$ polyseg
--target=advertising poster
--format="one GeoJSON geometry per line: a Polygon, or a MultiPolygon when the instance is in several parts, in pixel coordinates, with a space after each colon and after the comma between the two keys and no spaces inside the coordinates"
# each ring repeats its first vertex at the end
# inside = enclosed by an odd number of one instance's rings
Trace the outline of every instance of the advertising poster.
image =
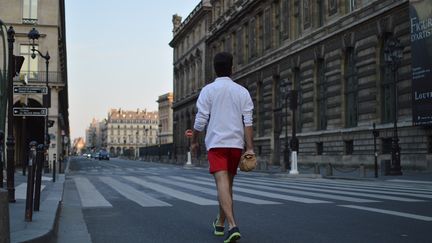
{"type": "Polygon", "coordinates": [[[412,60],[412,95],[413,123],[415,125],[432,125],[432,0],[410,0],[410,20],[411,38],[412,60]]]}

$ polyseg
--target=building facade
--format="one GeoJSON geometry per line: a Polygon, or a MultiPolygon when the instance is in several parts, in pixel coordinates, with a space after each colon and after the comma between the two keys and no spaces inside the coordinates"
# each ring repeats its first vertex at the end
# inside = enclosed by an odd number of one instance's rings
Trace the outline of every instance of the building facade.
{"type": "Polygon", "coordinates": [[[173,94],[174,93],[170,92],[169,93],[159,96],[158,100],[157,101],[159,105],[158,109],[159,117],[159,129],[160,127],[158,139],[160,144],[165,144],[172,143],[173,141],[173,113],[172,109],[173,99],[173,94]]]}
{"type": "MultiPolygon", "coordinates": [[[[68,87],[65,18],[65,11],[64,0],[24,0],[16,1],[0,0],[0,18],[8,28],[12,26],[15,31],[15,39],[13,51],[14,56],[23,56],[25,59],[19,74],[14,79],[14,86],[32,86],[45,87],[48,81],[49,92],[48,99],[48,121],[54,125],[48,128],[50,143],[48,153],[48,160],[51,168],[54,157],[61,158],[67,150],[69,137],[68,87]],[[35,41],[34,48],[44,55],[50,54],[48,69],[46,67],[46,60],[36,53],[32,59],[32,47],[28,34],[32,28],[36,28],[40,35],[39,39],[35,41]]],[[[29,141],[34,141],[44,144],[45,117],[26,116],[16,116],[13,122],[15,143],[16,163],[20,164],[25,160],[24,156],[27,154],[29,141]]],[[[14,94],[13,101],[13,107],[34,107],[38,108],[45,107],[44,94],[14,94]]]]}
{"type": "Polygon", "coordinates": [[[177,15],[173,15],[173,40],[169,43],[174,52],[174,79],[173,88],[174,92],[173,113],[173,121],[174,159],[180,162],[186,161],[188,146],[188,139],[184,135],[185,130],[193,128],[195,109],[195,103],[201,89],[205,84],[205,72],[206,46],[205,42],[211,19],[211,6],[210,1],[204,0],[199,3],[186,19],[182,23],[182,18],[177,15]]]}
{"type": "Polygon", "coordinates": [[[88,151],[94,151],[92,152],[98,151],[101,149],[106,149],[107,147],[107,120],[105,119],[101,121],[98,120],[94,118],[93,117],[92,121],[89,126],[86,130],[85,135],[86,133],[86,144],[88,151]]]}
{"type": "MultiPolygon", "coordinates": [[[[299,142],[299,163],[327,163],[348,165],[371,164],[374,160],[374,150],[373,123],[379,133],[377,140],[378,161],[390,160],[395,120],[398,128],[402,166],[432,168],[432,132],[429,126],[413,126],[411,102],[411,62],[409,0],[331,0],[323,1],[301,0],[211,0],[211,21],[205,41],[205,83],[211,82],[215,77],[211,64],[213,55],[221,51],[231,52],[234,56],[234,68],[233,79],[248,89],[254,102],[254,132],[255,150],[260,160],[270,165],[284,164],[283,155],[285,143],[291,139],[294,125],[299,142]],[[403,56],[395,75],[384,59],[384,54],[390,39],[397,39],[403,45],[403,56]],[[289,108],[289,95],[292,90],[298,91],[298,102],[293,120],[293,113],[289,108]]],[[[178,97],[175,89],[175,104],[194,103],[196,98],[178,97]]],[[[193,119],[193,114],[186,114],[187,119],[193,119]]],[[[180,79],[175,79],[177,86],[181,85],[180,79]]]]}
{"type": "Polygon", "coordinates": [[[140,157],[139,152],[139,148],[158,144],[157,140],[159,131],[159,115],[157,111],[147,112],[149,111],[143,110],[130,111],[119,109],[111,109],[108,114],[107,123],[107,148],[112,156],[124,156],[136,158],[140,157]]]}

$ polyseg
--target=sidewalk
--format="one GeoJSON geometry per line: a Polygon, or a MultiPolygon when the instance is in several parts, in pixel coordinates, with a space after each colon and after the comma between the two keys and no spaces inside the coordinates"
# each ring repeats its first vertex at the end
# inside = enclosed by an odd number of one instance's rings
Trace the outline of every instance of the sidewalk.
{"type": "Polygon", "coordinates": [[[52,182],[52,174],[43,174],[42,181],[42,187],[45,186],[41,192],[40,211],[36,212],[33,212],[32,222],[25,222],[25,212],[27,176],[23,176],[21,172],[19,173],[15,173],[15,193],[16,203],[9,203],[10,227],[10,235],[11,243],[20,242],[38,242],[49,243],[55,234],[57,219],[59,214],[63,191],[63,186],[65,178],[64,174],[56,174],[56,182],[52,182]]]}

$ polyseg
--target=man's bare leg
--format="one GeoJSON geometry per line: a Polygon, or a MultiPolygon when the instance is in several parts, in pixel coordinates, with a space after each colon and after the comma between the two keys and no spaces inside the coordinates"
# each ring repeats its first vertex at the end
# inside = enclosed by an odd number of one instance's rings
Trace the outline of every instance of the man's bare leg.
{"type": "Polygon", "coordinates": [[[220,217],[219,222],[221,225],[225,222],[225,218],[228,221],[229,229],[236,226],[236,223],[234,218],[233,207],[232,192],[233,176],[226,171],[219,171],[214,173],[218,194],[219,203],[220,211],[219,215],[220,217]]]}

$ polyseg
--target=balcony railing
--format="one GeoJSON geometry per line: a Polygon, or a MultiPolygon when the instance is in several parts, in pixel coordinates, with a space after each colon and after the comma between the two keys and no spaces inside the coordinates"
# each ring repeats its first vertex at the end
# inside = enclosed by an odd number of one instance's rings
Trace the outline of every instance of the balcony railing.
{"type": "MultiPolygon", "coordinates": [[[[26,71],[24,72],[20,72],[19,76],[14,77],[14,81],[28,82],[29,84],[34,83],[45,83],[46,81],[46,71],[26,71]]],[[[52,71],[54,72],[48,72],[48,82],[51,83],[55,83],[60,84],[65,82],[62,79],[61,72],[56,72],[52,71]]]]}

